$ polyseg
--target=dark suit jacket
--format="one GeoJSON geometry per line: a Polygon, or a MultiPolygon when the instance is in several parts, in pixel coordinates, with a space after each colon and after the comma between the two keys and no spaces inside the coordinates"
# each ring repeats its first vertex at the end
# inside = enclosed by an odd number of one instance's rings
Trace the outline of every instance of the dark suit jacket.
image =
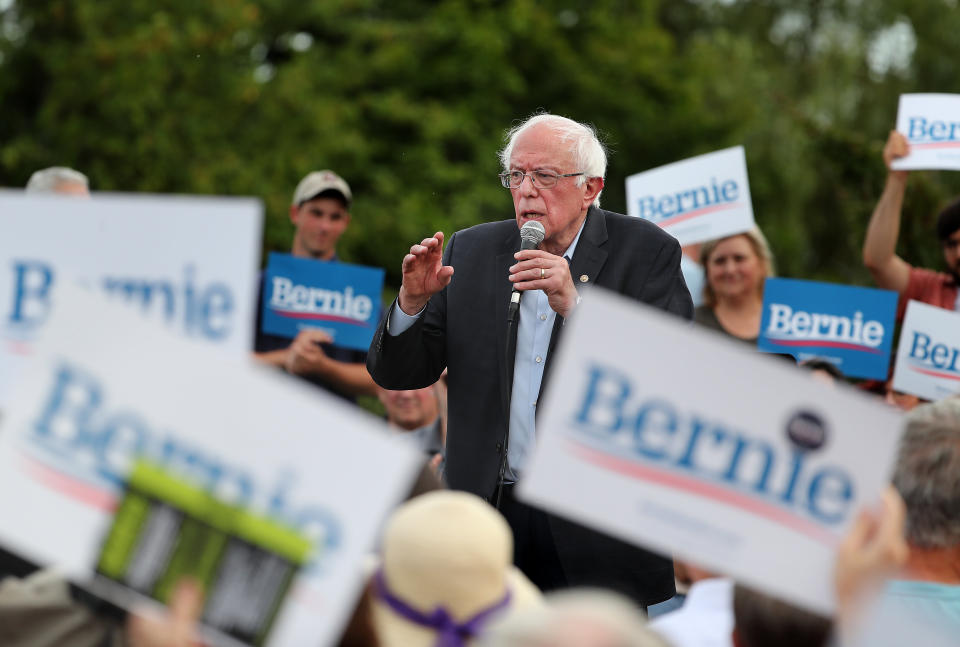
{"type": "MultiPolygon", "coordinates": [[[[479,225],[456,233],[448,240],[443,263],[456,269],[450,285],[431,299],[423,316],[400,336],[386,334],[389,317],[384,318],[372,341],[366,365],[377,384],[389,389],[415,389],[433,384],[448,366],[449,413],[445,476],[451,488],[469,491],[489,500],[496,487],[509,417],[509,393],[514,359],[507,356],[507,307],[512,287],[508,270],[521,243],[515,219],[479,225]]],[[[597,285],[690,319],[694,308],[680,270],[681,251],[675,239],[650,222],[591,207],[569,268],[576,286],[597,285]]],[[[563,326],[563,317],[556,316],[541,391],[549,379],[550,363],[563,326]]],[[[671,566],[668,585],[673,590],[671,566]]],[[[665,571],[662,559],[658,569],[665,571]]]]}

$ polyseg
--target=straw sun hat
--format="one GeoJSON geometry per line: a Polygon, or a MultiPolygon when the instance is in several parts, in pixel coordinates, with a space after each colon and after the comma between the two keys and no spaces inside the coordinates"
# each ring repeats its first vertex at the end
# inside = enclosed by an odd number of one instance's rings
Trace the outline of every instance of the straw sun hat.
{"type": "Polygon", "coordinates": [[[541,595],[534,585],[512,565],[513,543],[511,531],[504,518],[482,499],[464,492],[435,491],[416,498],[398,508],[389,520],[384,531],[380,563],[373,575],[373,622],[382,647],[456,647],[466,645],[490,623],[498,621],[519,610],[541,605],[541,595]]]}

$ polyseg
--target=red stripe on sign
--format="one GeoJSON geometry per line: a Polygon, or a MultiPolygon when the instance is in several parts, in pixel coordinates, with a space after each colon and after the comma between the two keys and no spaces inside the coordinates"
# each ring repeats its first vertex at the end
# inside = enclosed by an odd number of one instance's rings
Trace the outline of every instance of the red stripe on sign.
{"type": "Polygon", "coordinates": [[[589,462],[604,468],[635,479],[653,483],[708,499],[714,500],[746,511],[756,516],[764,518],[791,529],[831,548],[838,544],[839,538],[821,526],[806,519],[781,508],[742,494],[669,471],[648,466],[612,455],[576,441],[570,440],[576,453],[589,462]]]}
{"type": "Polygon", "coordinates": [[[58,471],[28,456],[24,456],[27,467],[33,478],[51,489],[56,491],[91,507],[97,508],[107,512],[115,512],[117,505],[117,497],[109,492],[71,476],[58,471]]]}
{"type": "Polygon", "coordinates": [[[881,354],[880,350],[867,346],[844,342],[812,340],[790,340],[769,338],[770,342],[779,345],[801,347],[817,347],[836,348],[881,354]]]}
{"type": "Polygon", "coordinates": [[[364,327],[370,327],[369,323],[359,321],[350,318],[334,315],[315,313],[305,313],[296,311],[273,309],[273,312],[284,317],[298,319],[321,320],[343,323],[364,327]]]}
{"type": "Polygon", "coordinates": [[[9,353],[18,355],[29,356],[33,354],[32,343],[21,341],[7,341],[7,349],[9,353]]]}
{"type": "Polygon", "coordinates": [[[685,213],[676,215],[658,222],[657,224],[662,227],[673,225],[687,220],[696,217],[721,210],[729,209],[741,206],[741,203],[724,203],[726,204],[713,205],[685,213]]]}
{"type": "Polygon", "coordinates": [[[956,380],[960,380],[960,375],[952,373],[937,371],[910,366],[911,369],[917,372],[930,376],[947,379],[956,380]]]}
{"type": "Polygon", "coordinates": [[[926,149],[949,148],[960,147],[960,141],[949,141],[947,142],[941,142],[921,143],[909,144],[913,148],[926,149]]]}

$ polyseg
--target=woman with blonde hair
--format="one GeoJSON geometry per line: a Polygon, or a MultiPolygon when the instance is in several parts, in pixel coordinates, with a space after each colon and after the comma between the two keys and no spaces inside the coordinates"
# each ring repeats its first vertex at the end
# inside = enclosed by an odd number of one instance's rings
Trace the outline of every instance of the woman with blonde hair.
{"type": "Polygon", "coordinates": [[[774,261],[766,240],[760,230],[755,228],[742,233],[709,241],[703,244],[700,251],[700,260],[705,272],[704,304],[696,308],[693,319],[698,323],[755,346],[758,337],[762,315],[763,287],[766,278],[775,274],[774,261]]]}

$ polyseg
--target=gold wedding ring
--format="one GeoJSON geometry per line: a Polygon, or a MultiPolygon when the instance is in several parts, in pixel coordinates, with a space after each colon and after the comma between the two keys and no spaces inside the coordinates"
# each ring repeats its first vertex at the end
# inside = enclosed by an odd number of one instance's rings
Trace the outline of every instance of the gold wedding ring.
{"type": "Polygon", "coordinates": [[[540,268],[540,276],[541,280],[545,279],[546,277],[545,269],[544,268],[540,268]]]}

